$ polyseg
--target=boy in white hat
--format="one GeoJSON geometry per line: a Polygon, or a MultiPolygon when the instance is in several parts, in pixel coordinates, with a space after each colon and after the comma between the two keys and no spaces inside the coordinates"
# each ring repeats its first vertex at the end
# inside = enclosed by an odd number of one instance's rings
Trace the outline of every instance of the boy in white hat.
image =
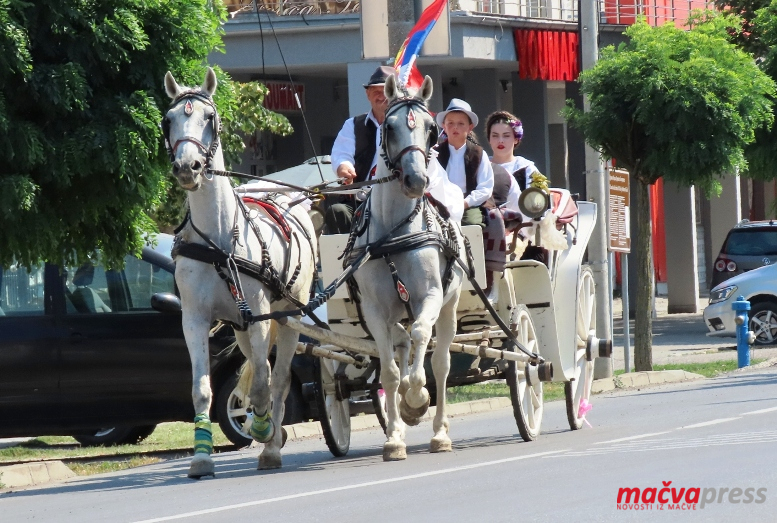
{"type": "Polygon", "coordinates": [[[436,122],[446,133],[446,140],[439,144],[437,160],[446,171],[449,180],[460,188],[464,196],[464,213],[461,225],[484,225],[482,208],[495,207],[491,198],[494,185],[494,176],[491,164],[484,149],[467,138],[478,123],[478,118],[468,103],[454,97],[446,110],[436,114],[436,122]]]}

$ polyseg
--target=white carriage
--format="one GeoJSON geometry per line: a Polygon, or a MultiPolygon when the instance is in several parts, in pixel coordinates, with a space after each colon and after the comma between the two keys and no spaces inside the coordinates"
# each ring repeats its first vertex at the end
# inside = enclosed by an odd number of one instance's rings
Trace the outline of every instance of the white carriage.
{"type": "MultiPolygon", "coordinates": [[[[596,204],[570,202],[579,209],[572,222],[557,229],[566,241],[567,248],[546,251],[546,262],[529,259],[509,259],[499,285],[498,298],[492,306],[525,348],[540,355],[545,363],[539,364],[518,350],[501,351],[505,333],[498,327],[469,281],[464,283],[458,307],[457,335],[451,348],[453,362],[447,386],[505,378],[509,386],[515,418],[522,438],[529,442],[539,436],[543,412],[542,381],[564,382],[568,422],[572,431],[582,427],[591,390],[594,357],[611,355],[611,342],[596,338],[595,287],[591,269],[583,263],[586,247],[596,221],[596,204]]],[[[329,449],[336,456],[346,455],[350,441],[350,418],[349,399],[353,394],[366,393],[372,398],[376,413],[385,430],[385,420],[378,371],[378,349],[362,328],[359,310],[342,285],[328,302],[325,310],[330,331],[290,317],[288,324],[306,336],[320,341],[321,346],[300,343],[298,350],[321,358],[317,366],[316,398],[322,430],[329,449]]],[[[349,235],[324,235],[319,238],[323,282],[328,283],[342,274],[342,264],[338,259],[346,244],[349,235]]],[[[543,235],[539,233],[541,220],[549,221],[553,212],[560,214],[571,195],[565,190],[551,189],[551,200],[562,205],[534,219],[531,226],[525,229],[535,247],[543,247],[543,235]]],[[[485,269],[481,228],[476,225],[462,228],[472,247],[478,285],[485,287],[485,269]]],[[[426,352],[431,353],[434,339],[426,352]]]]}

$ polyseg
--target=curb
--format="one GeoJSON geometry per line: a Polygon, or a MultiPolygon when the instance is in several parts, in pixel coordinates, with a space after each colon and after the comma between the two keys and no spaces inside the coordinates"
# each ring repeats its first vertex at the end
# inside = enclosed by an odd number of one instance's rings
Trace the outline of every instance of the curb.
{"type": "Polygon", "coordinates": [[[4,489],[18,487],[36,486],[54,481],[59,481],[71,478],[77,475],[61,461],[48,461],[46,462],[37,462],[5,466],[0,466],[0,488],[4,489]]]}
{"type": "Polygon", "coordinates": [[[617,389],[624,389],[640,387],[665,383],[673,383],[706,378],[704,376],[682,370],[665,370],[663,371],[649,371],[626,373],[603,379],[595,380],[592,386],[592,393],[597,393],[611,391],[617,389]]]}

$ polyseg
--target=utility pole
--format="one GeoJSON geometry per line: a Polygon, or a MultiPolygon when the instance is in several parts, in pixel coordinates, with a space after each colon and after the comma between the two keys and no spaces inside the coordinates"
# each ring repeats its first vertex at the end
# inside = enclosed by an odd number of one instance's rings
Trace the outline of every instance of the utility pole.
{"type": "MultiPolygon", "coordinates": [[[[611,288],[608,263],[607,214],[607,197],[604,165],[598,152],[586,145],[585,149],[586,181],[586,190],[588,201],[597,203],[597,218],[596,225],[588,245],[588,262],[591,266],[596,287],[596,321],[598,338],[612,339],[610,298],[611,288]]],[[[594,67],[598,59],[599,16],[599,0],[579,0],[579,23],[580,31],[581,67],[584,71],[594,67]]],[[[609,377],[613,375],[611,359],[597,357],[595,361],[594,379],[609,377]]],[[[588,111],[591,106],[588,97],[584,96],[584,110],[588,111]]]]}

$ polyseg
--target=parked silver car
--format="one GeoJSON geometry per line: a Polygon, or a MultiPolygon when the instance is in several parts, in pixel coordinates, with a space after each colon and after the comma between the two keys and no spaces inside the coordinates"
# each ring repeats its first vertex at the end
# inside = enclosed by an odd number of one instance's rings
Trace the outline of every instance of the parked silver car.
{"type": "Polygon", "coordinates": [[[708,336],[735,337],[736,333],[735,314],[731,304],[741,295],[751,303],[748,327],[755,335],[755,344],[762,345],[777,343],[777,265],[768,265],[733,277],[714,287],[710,293],[709,305],[704,311],[704,320],[709,329],[708,336]]]}

